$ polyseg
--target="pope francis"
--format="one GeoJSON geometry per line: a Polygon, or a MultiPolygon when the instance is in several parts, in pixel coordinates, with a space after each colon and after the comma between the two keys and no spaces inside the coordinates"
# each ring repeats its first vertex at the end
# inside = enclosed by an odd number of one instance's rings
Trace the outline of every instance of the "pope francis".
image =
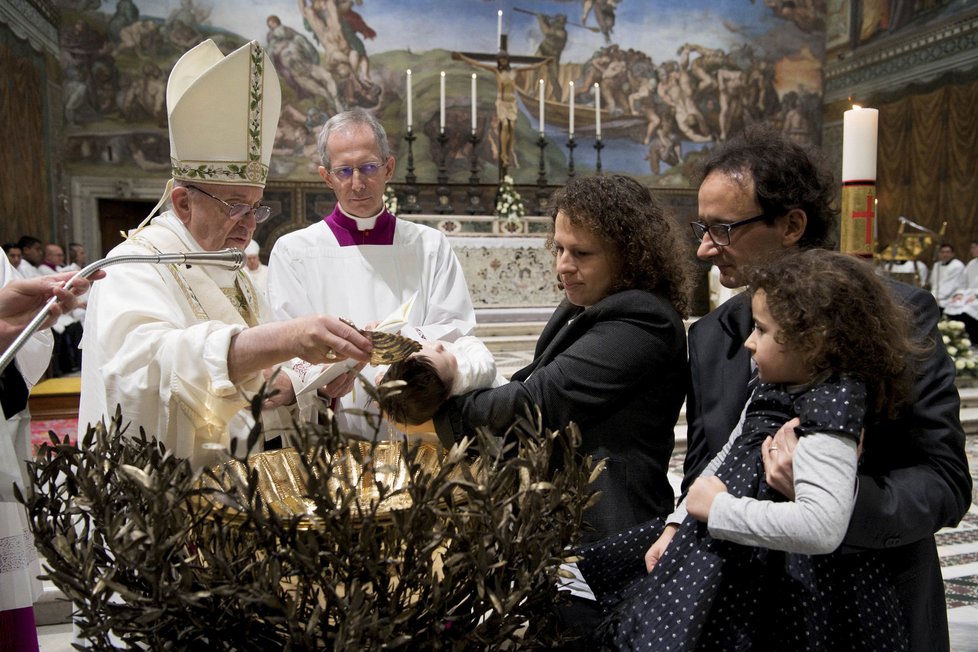
{"type": "MultiPolygon", "coordinates": [[[[288,321],[264,323],[267,308],[244,272],[199,265],[124,265],[116,267],[91,294],[83,343],[84,351],[79,429],[84,434],[89,424],[112,417],[118,404],[132,434],[140,428],[164,443],[167,449],[199,466],[216,462],[232,436],[245,434],[249,425],[241,412],[258,390],[273,365],[297,357],[315,364],[347,358],[368,361],[372,343],[334,316],[312,315],[288,321]]],[[[261,204],[281,103],[280,85],[270,59],[255,41],[225,56],[212,41],[205,41],[182,56],[172,68],[167,87],[172,176],[160,204],[169,200],[169,209],[130,233],[127,240],[112,250],[111,255],[212,251],[230,247],[245,249],[258,223],[268,218],[271,209],[261,204]]],[[[286,375],[278,375],[276,385],[281,391],[277,403],[289,402],[294,392],[286,375]]]]}

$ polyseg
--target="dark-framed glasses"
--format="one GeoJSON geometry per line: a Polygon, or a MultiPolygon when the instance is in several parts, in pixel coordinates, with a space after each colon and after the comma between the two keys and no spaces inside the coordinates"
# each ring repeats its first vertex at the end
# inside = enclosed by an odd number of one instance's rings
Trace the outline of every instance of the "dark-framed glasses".
{"type": "Polygon", "coordinates": [[[766,218],[765,214],[755,216],[730,223],[721,223],[708,225],[700,221],[691,222],[690,226],[697,241],[702,241],[704,235],[708,233],[715,246],[725,246],[730,244],[730,234],[732,229],[762,220],[766,218]]]}
{"type": "Polygon", "coordinates": [[[341,180],[348,180],[352,178],[354,171],[358,171],[362,176],[371,177],[378,173],[384,166],[382,163],[374,162],[370,162],[355,166],[342,166],[333,168],[329,171],[331,175],[341,180]]]}
{"type": "Polygon", "coordinates": [[[264,222],[270,217],[271,207],[266,205],[239,203],[231,204],[224,200],[194,185],[186,185],[185,187],[199,192],[225,205],[229,211],[229,217],[233,220],[239,221],[245,219],[249,213],[254,213],[255,221],[259,224],[264,222]]]}

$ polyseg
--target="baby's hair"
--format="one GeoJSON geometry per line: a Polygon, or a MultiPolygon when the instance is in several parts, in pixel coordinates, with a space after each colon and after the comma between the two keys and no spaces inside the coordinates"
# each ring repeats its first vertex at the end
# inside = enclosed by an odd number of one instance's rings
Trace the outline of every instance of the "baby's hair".
{"type": "Polygon", "coordinates": [[[432,362],[426,357],[412,356],[402,361],[392,364],[382,379],[382,384],[400,379],[407,384],[390,392],[381,391],[379,402],[381,408],[388,418],[400,423],[411,425],[421,424],[431,419],[450,395],[451,387],[440,378],[432,362]]]}
{"type": "Polygon", "coordinates": [[[786,253],[751,271],[749,290],[752,296],[760,289],[765,293],[768,309],[779,328],[778,342],[802,354],[815,375],[828,369],[837,374],[846,373],[861,379],[867,386],[870,412],[880,416],[895,418],[897,409],[909,400],[913,382],[912,360],[925,352],[909,338],[910,317],[906,310],[895,302],[889,290],[868,262],[853,256],[821,249],[812,249],[786,253]]]}

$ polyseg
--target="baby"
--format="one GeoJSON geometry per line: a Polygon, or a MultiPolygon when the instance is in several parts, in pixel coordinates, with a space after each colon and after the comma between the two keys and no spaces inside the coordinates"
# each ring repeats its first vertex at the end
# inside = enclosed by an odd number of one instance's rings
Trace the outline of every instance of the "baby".
{"type": "Polygon", "coordinates": [[[495,387],[505,383],[505,379],[497,374],[495,360],[483,342],[474,336],[463,336],[452,342],[435,341],[423,343],[421,351],[400,362],[392,364],[380,382],[381,384],[399,380],[407,383],[396,391],[381,392],[380,404],[385,414],[394,422],[410,425],[418,425],[429,421],[448,397],[461,395],[476,389],[495,387]]]}

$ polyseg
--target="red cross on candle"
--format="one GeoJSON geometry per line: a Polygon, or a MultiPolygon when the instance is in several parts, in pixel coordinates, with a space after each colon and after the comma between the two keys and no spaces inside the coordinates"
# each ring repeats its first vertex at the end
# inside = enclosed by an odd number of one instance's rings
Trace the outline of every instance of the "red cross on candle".
{"type": "Polygon", "coordinates": [[[872,244],[874,210],[873,212],[874,196],[868,193],[866,201],[866,211],[853,211],[851,217],[854,219],[866,219],[866,244],[872,244]]]}

